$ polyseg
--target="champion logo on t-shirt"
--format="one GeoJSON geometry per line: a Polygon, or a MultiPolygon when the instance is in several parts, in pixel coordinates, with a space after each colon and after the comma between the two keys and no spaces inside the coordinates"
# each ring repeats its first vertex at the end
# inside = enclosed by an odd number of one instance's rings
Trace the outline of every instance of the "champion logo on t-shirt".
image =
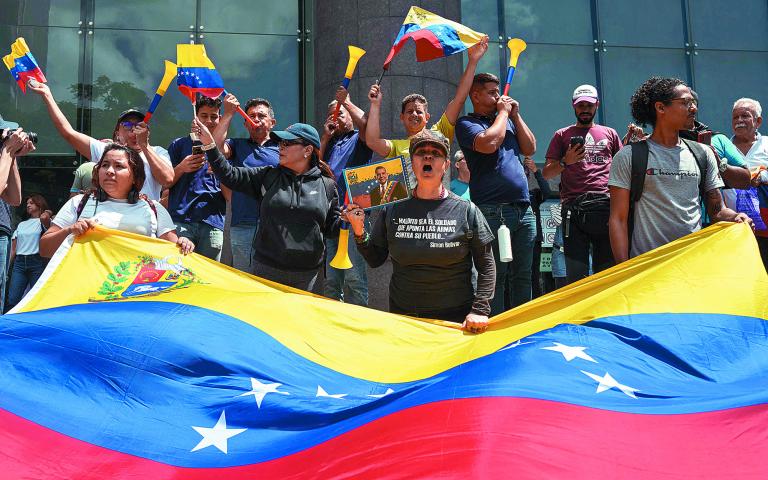
{"type": "Polygon", "coordinates": [[[667,171],[659,169],[654,168],[650,168],[646,170],[646,175],[655,176],[664,176],[687,177],[699,177],[698,172],[692,171],[667,171]]]}

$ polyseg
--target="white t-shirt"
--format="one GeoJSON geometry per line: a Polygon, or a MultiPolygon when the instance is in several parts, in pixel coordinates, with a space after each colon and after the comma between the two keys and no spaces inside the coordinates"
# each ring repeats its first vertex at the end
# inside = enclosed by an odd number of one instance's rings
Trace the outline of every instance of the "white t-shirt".
{"type": "Polygon", "coordinates": [[[12,236],[12,240],[16,239],[16,255],[31,255],[39,253],[39,241],[43,230],[41,222],[39,218],[30,218],[30,219],[20,222],[17,227],[12,236]]]}
{"type": "MultiPolygon", "coordinates": [[[[161,196],[162,185],[153,177],[150,166],[144,154],[141,151],[139,154],[143,161],[146,179],[140,193],[145,193],[151,200],[159,200],[161,196]]],[[[104,151],[109,144],[98,140],[92,139],[90,143],[91,161],[98,163],[103,155],[104,151]]],[[[158,146],[152,146],[152,148],[170,167],[172,164],[169,155],[166,149],[158,146]]]]}
{"type": "MultiPolygon", "coordinates": [[[[124,200],[111,199],[103,202],[98,202],[91,196],[85,206],[79,218],[94,218],[100,225],[110,228],[157,238],[168,232],[175,230],[175,226],[167,210],[157,201],[153,201],[157,211],[156,218],[147,201],[140,199],[136,204],[131,204],[124,200]]],[[[66,202],[51,223],[63,229],[73,225],[78,220],[77,213],[77,208],[81,201],[83,195],[77,195],[66,202]]]]}

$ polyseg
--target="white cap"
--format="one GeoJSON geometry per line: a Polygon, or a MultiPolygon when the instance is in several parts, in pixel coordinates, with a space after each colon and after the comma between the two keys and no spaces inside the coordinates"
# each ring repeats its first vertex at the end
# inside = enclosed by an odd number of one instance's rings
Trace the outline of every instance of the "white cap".
{"type": "Polygon", "coordinates": [[[598,100],[598,93],[595,87],[589,84],[585,84],[576,88],[573,93],[573,104],[575,104],[582,101],[586,101],[590,103],[596,103],[598,100]]]}

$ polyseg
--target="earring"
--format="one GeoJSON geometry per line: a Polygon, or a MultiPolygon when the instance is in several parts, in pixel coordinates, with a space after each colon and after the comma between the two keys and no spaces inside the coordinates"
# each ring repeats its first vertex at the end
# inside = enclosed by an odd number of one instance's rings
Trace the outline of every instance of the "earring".
{"type": "Polygon", "coordinates": [[[100,186],[97,190],[97,193],[96,198],[99,202],[103,202],[107,200],[108,198],[107,194],[100,186]]]}
{"type": "Polygon", "coordinates": [[[139,194],[138,190],[134,187],[131,187],[133,188],[129,191],[127,199],[128,203],[133,204],[137,203],[137,202],[139,198],[139,194]]]}

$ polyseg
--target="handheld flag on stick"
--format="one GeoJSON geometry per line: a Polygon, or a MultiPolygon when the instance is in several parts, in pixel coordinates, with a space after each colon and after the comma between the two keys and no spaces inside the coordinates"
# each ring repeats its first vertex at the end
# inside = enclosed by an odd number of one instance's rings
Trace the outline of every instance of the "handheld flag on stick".
{"type": "Polygon", "coordinates": [[[156,93],[143,120],[146,124],[149,122],[154,112],[160,101],[166,92],[169,85],[177,73],[177,65],[170,61],[165,60],[165,71],[161,81],[156,91],[156,93]]]}
{"type": "Polygon", "coordinates": [[[514,75],[518,58],[521,53],[525,50],[527,46],[526,42],[518,38],[513,38],[507,44],[508,48],[510,51],[510,58],[509,65],[505,87],[502,95],[507,95],[514,75]]]}
{"type": "Polygon", "coordinates": [[[194,104],[196,99],[196,93],[212,98],[218,98],[224,91],[223,82],[214,65],[207,56],[204,45],[192,44],[177,44],[177,84],[180,91],[194,104]]]}
{"type": "MultiPolygon", "coordinates": [[[[348,90],[350,82],[356,67],[360,59],[366,52],[366,51],[356,46],[348,45],[349,54],[349,58],[344,80],[342,82],[342,86],[348,90]]],[[[337,118],[340,110],[341,104],[337,103],[333,116],[334,122],[337,118]]]]}
{"type": "Polygon", "coordinates": [[[461,52],[478,43],[483,39],[485,35],[472,30],[461,24],[448,20],[421,8],[412,6],[407,15],[384,64],[384,70],[388,69],[391,62],[410,38],[415,42],[417,61],[421,62],[449,56],[461,52]]]}
{"type": "Polygon", "coordinates": [[[35,59],[25,41],[22,37],[18,37],[15,42],[11,45],[11,53],[3,57],[3,61],[23,93],[26,93],[26,84],[29,79],[34,79],[43,83],[47,82],[46,78],[35,59]]]}

